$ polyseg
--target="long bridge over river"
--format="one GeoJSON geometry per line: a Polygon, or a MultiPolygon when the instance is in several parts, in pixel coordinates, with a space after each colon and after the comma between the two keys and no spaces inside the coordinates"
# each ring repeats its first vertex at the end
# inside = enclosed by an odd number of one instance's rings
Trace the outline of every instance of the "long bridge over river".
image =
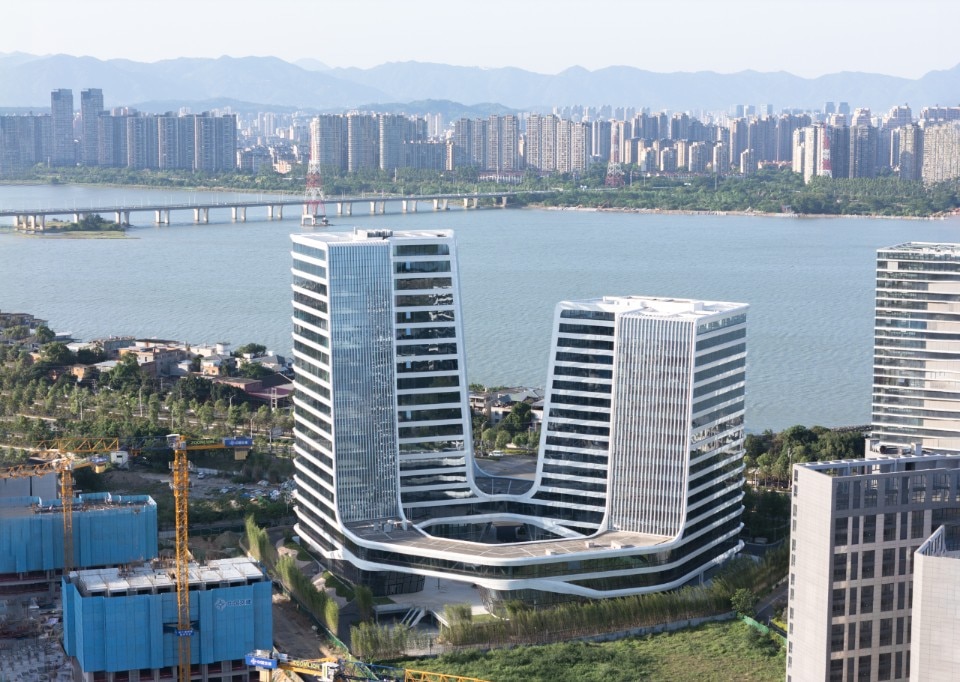
{"type": "MultiPolygon", "coordinates": [[[[0,218],[14,217],[16,228],[21,230],[44,231],[48,217],[72,217],[73,222],[78,222],[85,216],[94,214],[112,216],[117,225],[129,226],[131,215],[137,213],[152,213],[156,225],[169,224],[172,212],[192,211],[194,223],[210,223],[210,210],[229,210],[233,222],[246,222],[247,209],[266,208],[267,220],[282,220],[285,207],[301,207],[300,220],[314,225],[324,222],[325,215],[314,215],[310,210],[311,204],[302,197],[277,195],[253,200],[229,200],[210,202],[169,203],[75,207],[9,208],[0,207],[0,218]]],[[[402,213],[416,212],[420,203],[430,203],[434,211],[447,210],[452,206],[460,205],[465,209],[478,208],[482,202],[505,208],[511,197],[550,194],[551,191],[431,194],[411,196],[375,194],[325,199],[325,207],[335,207],[336,216],[353,216],[354,205],[369,206],[370,215],[384,214],[388,203],[399,204],[402,213]]]]}

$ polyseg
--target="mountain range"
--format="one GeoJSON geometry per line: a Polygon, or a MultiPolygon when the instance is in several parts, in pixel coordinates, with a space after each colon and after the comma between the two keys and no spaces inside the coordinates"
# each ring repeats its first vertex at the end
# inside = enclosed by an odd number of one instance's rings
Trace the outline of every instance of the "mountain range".
{"type": "Polygon", "coordinates": [[[896,104],[909,103],[917,111],[925,105],[957,105],[960,94],[960,65],[913,79],[858,72],[841,72],[810,79],[783,72],[746,71],[730,74],[707,72],[658,73],[627,66],[613,66],[592,71],[576,66],[551,76],[514,68],[480,68],[416,62],[391,62],[371,68],[331,68],[314,58],[292,63],[273,57],[180,58],[149,63],[118,59],[105,60],[59,54],[40,56],[21,53],[0,53],[0,108],[39,111],[48,109],[51,89],[75,89],[75,107],[79,108],[79,90],[92,87],[103,89],[106,106],[132,106],[145,111],[166,111],[188,106],[196,111],[228,104],[238,111],[272,109],[340,112],[349,109],[374,109],[426,113],[424,107],[446,99],[448,114],[456,115],[457,107],[449,102],[462,103],[462,111],[549,111],[553,106],[579,104],[648,107],[654,110],[728,110],[735,104],[772,104],[775,112],[785,108],[820,109],[825,101],[846,101],[853,107],[866,106],[879,113],[896,104]]]}

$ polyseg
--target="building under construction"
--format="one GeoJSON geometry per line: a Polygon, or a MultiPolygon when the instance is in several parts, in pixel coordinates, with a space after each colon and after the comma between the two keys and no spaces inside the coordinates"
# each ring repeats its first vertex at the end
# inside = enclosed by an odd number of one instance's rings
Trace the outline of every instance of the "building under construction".
{"type": "MultiPolygon", "coordinates": [[[[94,493],[75,497],[73,505],[72,535],[75,567],[84,568],[121,565],[154,559],[158,556],[157,507],[153,499],[144,495],[112,495],[108,493],[94,493]]],[[[61,500],[35,497],[0,498],[0,591],[17,589],[21,585],[51,580],[64,566],[64,524],[61,500]]]]}
{"type": "MultiPolygon", "coordinates": [[[[74,571],[63,579],[64,648],[74,668],[76,680],[87,682],[139,682],[176,679],[178,660],[178,607],[175,576],[173,567],[142,566],[126,570],[111,568],[74,571]]],[[[234,558],[189,565],[191,640],[191,679],[207,682],[232,682],[259,678],[246,664],[244,658],[251,650],[272,648],[272,585],[261,566],[248,558],[234,558]]]]}

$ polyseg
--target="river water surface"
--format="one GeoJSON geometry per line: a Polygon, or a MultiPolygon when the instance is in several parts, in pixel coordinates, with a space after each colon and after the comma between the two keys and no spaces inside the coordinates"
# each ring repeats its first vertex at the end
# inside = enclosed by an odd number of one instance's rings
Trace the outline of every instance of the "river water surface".
{"type": "MultiPolygon", "coordinates": [[[[749,302],[747,425],[753,431],[799,424],[845,425],[869,423],[876,249],[907,241],[960,241],[960,219],[939,221],[650,214],[522,209],[432,212],[425,202],[416,214],[363,215],[368,205],[356,204],[353,218],[331,216],[331,230],[371,227],[397,229],[454,229],[458,238],[468,375],[472,383],[544,386],[553,307],[560,300],[621,293],[749,302]]],[[[225,340],[237,345],[257,341],[282,354],[291,350],[289,233],[314,230],[298,226],[295,207],[286,207],[287,221],[267,221],[265,209],[248,209],[247,223],[231,223],[229,209],[211,210],[211,224],[194,225],[192,211],[172,213],[170,226],[154,227],[152,213],[134,213],[127,240],[38,238],[13,233],[10,220],[0,228],[0,310],[29,312],[49,320],[52,327],[83,339],[128,334],[204,343],[225,340]]],[[[134,205],[214,200],[259,196],[141,189],[62,186],[0,186],[0,204],[3,208],[134,205]]]]}

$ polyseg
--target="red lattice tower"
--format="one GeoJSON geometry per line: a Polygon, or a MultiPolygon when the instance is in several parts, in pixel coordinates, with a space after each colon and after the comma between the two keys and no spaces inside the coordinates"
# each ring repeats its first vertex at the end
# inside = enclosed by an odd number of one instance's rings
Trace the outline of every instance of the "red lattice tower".
{"type": "Polygon", "coordinates": [[[312,217],[314,220],[325,221],[326,217],[320,165],[319,161],[310,160],[306,177],[306,186],[304,200],[304,213],[305,217],[312,217]]]}
{"type": "Polygon", "coordinates": [[[618,188],[624,186],[624,175],[620,160],[619,126],[614,122],[611,150],[605,181],[605,186],[609,187],[618,188]]]}

